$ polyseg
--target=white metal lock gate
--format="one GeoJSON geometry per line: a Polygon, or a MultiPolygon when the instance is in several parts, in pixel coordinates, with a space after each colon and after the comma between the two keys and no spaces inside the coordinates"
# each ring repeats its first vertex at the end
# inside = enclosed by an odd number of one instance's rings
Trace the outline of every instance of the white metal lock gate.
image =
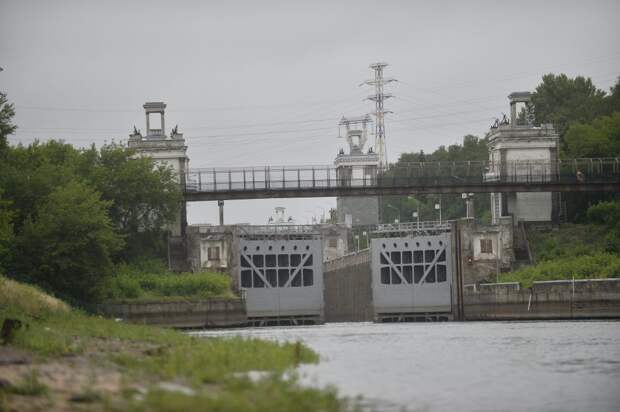
{"type": "Polygon", "coordinates": [[[259,240],[240,239],[240,246],[239,285],[245,291],[247,312],[249,318],[316,316],[323,319],[323,288],[322,251],[320,239],[292,240],[288,239],[274,240],[269,239],[259,240]]]}
{"type": "Polygon", "coordinates": [[[371,241],[373,299],[375,316],[391,314],[422,313],[446,313],[451,311],[452,258],[451,253],[451,233],[441,233],[443,234],[410,237],[376,238],[371,241]]]}

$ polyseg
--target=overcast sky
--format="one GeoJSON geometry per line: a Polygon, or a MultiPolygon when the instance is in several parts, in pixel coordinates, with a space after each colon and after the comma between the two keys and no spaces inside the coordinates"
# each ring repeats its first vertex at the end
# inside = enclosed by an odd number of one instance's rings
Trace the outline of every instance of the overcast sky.
{"type": "MultiPolygon", "coordinates": [[[[493,118],[508,110],[506,97],[511,91],[534,90],[544,72],[589,75],[598,87],[608,90],[620,73],[620,1],[360,1],[130,1],[0,1],[0,88],[16,106],[15,122],[20,128],[9,140],[14,143],[57,138],[82,146],[126,139],[134,124],[144,130],[143,102],[164,101],[168,106],[166,118],[167,133],[177,123],[187,139],[190,167],[315,164],[331,164],[343,140],[338,138],[337,122],[342,115],[361,115],[373,111],[373,103],[362,100],[371,90],[357,85],[372,75],[367,65],[378,60],[390,63],[385,74],[400,80],[389,89],[396,96],[385,105],[394,112],[386,121],[388,158],[393,161],[404,151],[430,150],[460,141],[465,134],[484,135],[493,118]]],[[[335,199],[268,200],[226,202],[226,222],[265,223],[274,206],[283,205],[301,224],[335,206],[335,199]]],[[[203,202],[189,205],[189,223],[217,222],[216,205],[203,202]]]]}

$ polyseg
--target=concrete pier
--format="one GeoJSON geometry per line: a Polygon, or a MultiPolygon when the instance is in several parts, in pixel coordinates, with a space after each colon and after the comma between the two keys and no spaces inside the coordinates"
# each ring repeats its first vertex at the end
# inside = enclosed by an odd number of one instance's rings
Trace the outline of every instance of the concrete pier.
{"type": "Polygon", "coordinates": [[[111,303],[96,305],[95,311],[109,317],[119,318],[132,323],[138,323],[158,326],[178,328],[201,328],[245,326],[247,322],[245,303],[242,299],[224,299],[219,298],[197,301],[178,301],[168,302],[162,301],[127,303],[111,303]]]}
{"type": "Polygon", "coordinates": [[[484,284],[477,287],[469,285],[464,288],[464,320],[530,320],[553,319],[585,319],[620,318],[620,278],[613,279],[569,280],[534,282],[531,288],[520,288],[517,283],[492,284],[484,284]]]}
{"type": "Polygon", "coordinates": [[[373,315],[371,279],[370,251],[366,249],[356,253],[347,255],[324,263],[324,284],[325,322],[350,322],[373,321],[373,315]]]}

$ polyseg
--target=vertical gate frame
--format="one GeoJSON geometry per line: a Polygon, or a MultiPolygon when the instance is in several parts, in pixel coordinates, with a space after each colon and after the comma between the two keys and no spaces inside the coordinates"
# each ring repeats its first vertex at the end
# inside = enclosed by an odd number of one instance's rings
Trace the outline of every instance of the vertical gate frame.
{"type": "MultiPolygon", "coordinates": [[[[268,288],[273,288],[269,282],[266,279],[263,274],[261,274],[259,269],[254,265],[252,259],[248,259],[247,255],[246,255],[242,253],[241,256],[244,257],[249,264],[252,269],[263,281],[266,285],[269,285],[268,288]]],[[[240,271],[244,270],[240,266],[240,271]]]]}
{"type": "Polygon", "coordinates": [[[409,284],[404,278],[401,272],[395,265],[392,261],[390,257],[387,255],[385,251],[380,251],[381,255],[385,257],[387,261],[390,266],[390,268],[394,270],[400,278],[403,284],[409,284]]]}
{"type": "MultiPolygon", "coordinates": [[[[442,252],[443,252],[447,249],[447,245],[445,245],[439,249],[433,249],[435,252],[435,256],[432,262],[428,263],[428,267],[425,272],[418,284],[420,285],[424,284],[426,279],[430,272],[432,268],[436,266],[438,259],[442,252]]],[[[409,284],[404,278],[401,272],[395,265],[385,251],[380,251],[380,253],[387,261],[390,266],[390,268],[394,270],[398,275],[401,279],[404,284],[409,284]]],[[[447,253],[446,255],[446,265],[447,263],[447,253]]],[[[415,282],[411,283],[415,285],[415,282]]],[[[427,265],[426,261],[424,264],[427,265]]]]}
{"type": "MultiPolygon", "coordinates": [[[[441,252],[446,250],[447,246],[448,245],[443,245],[443,248],[439,250],[439,254],[436,249],[435,254],[435,256],[433,260],[429,265],[428,269],[425,272],[422,278],[419,283],[420,285],[424,284],[427,277],[433,267],[436,267],[438,259],[438,258],[441,254],[441,252]]],[[[446,255],[446,265],[447,263],[447,253],[446,255]]]]}
{"type": "Polygon", "coordinates": [[[301,271],[302,270],[304,265],[307,261],[312,255],[311,253],[307,253],[305,258],[301,261],[299,266],[295,269],[294,274],[290,276],[289,280],[287,282],[284,286],[284,288],[290,287],[290,285],[292,282],[293,278],[297,276],[301,271]]]}

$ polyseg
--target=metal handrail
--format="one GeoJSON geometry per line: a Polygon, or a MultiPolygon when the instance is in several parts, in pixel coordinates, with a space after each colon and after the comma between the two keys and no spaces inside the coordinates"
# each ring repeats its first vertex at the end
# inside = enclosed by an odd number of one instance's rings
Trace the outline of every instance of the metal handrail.
{"type": "MultiPolygon", "coordinates": [[[[330,164],[301,164],[299,165],[289,165],[261,166],[255,165],[227,167],[220,167],[210,168],[206,167],[189,169],[192,171],[214,171],[221,172],[250,170],[263,171],[267,168],[274,170],[294,170],[331,169],[335,169],[334,165],[330,164]]],[[[481,164],[488,165],[494,163],[487,161],[476,160],[474,161],[445,161],[423,162],[411,162],[392,164],[385,170],[390,170],[396,168],[406,168],[416,165],[422,165],[426,168],[431,168],[435,165],[472,165],[481,164]]],[[[573,162],[599,162],[620,163],[620,158],[610,157],[602,158],[582,158],[560,159],[554,162],[550,162],[545,160],[515,160],[504,163],[539,163],[554,164],[558,163],[565,164],[569,164],[573,162]]],[[[501,162],[495,162],[495,164],[501,164],[501,162]]]]}
{"type": "Polygon", "coordinates": [[[582,159],[561,159],[553,162],[536,160],[521,160],[506,162],[488,162],[478,161],[456,162],[422,162],[393,166],[385,170],[379,169],[372,169],[365,171],[363,176],[354,179],[349,173],[344,176],[343,169],[332,166],[292,166],[209,169],[189,169],[184,176],[183,183],[186,192],[216,192],[280,190],[316,190],[336,188],[378,188],[405,187],[413,185],[431,187],[457,185],[461,186],[500,183],[515,183],[519,184],[540,183],[551,183],[618,182],[620,178],[620,160],[616,158],[586,158],[582,159]]]}

